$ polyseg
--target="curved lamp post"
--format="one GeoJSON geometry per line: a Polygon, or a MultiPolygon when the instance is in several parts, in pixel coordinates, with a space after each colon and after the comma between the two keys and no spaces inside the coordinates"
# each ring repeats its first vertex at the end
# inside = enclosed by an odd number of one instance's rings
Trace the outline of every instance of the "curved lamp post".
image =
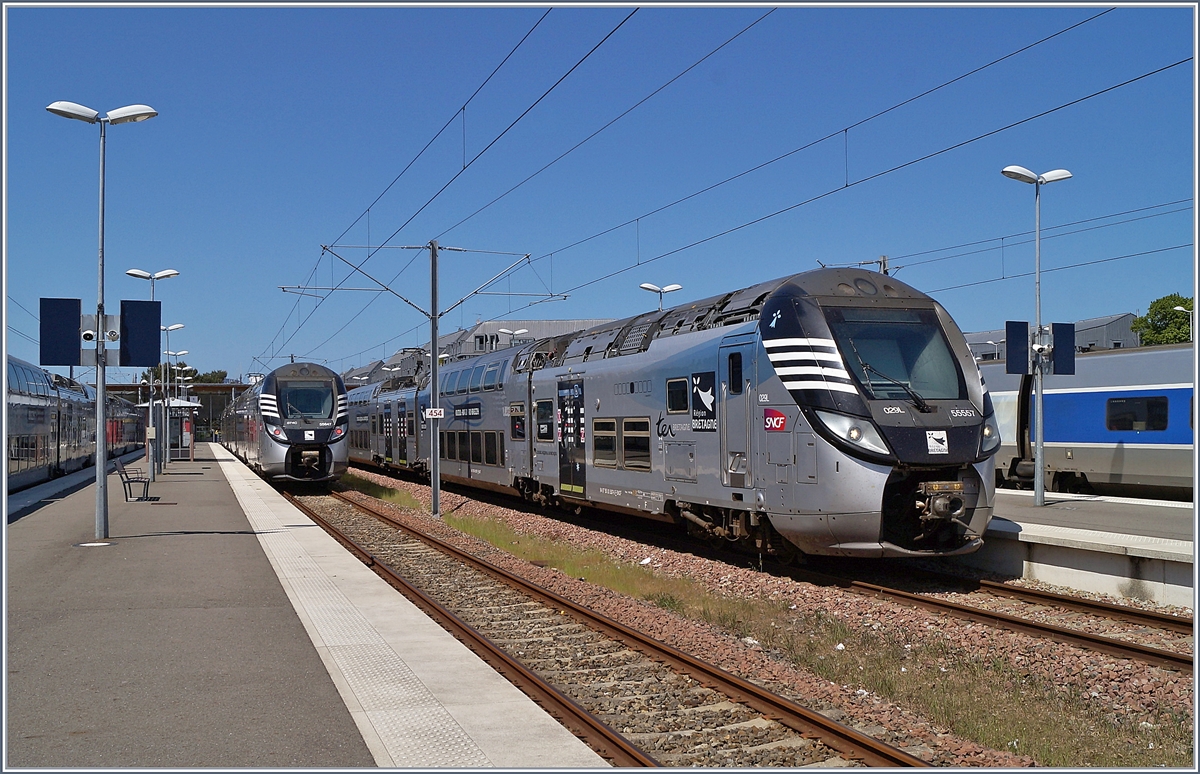
{"type": "MultiPolygon", "coordinates": [[[[99,180],[99,221],[97,331],[105,330],[104,304],[105,147],[107,125],[137,122],[147,120],[157,115],[157,111],[145,105],[130,105],[110,111],[103,117],[95,110],[73,102],[56,101],[46,107],[47,111],[62,117],[100,125],[99,180]]],[[[96,335],[97,396],[96,502],[95,527],[97,539],[106,539],[108,535],[106,394],[105,367],[105,335],[96,335]]]]}
{"type": "Polygon", "coordinates": [[[651,283],[642,283],[639,287],[650,292],[657,293],[659,298],[658,310],[662,312],[662,300],[665,293],[676,291],[683,288],[681,284],[669,284],[662,288],[651,283]]]}
{"type": "Polygon", "coordinates": [[[528,333],[528,329],[521,328],[514,331],[506,328],[499,328],[497,332],[510,335],[510,347],[512,346],[516,335],[520,335],[528,333]]]}
{"type": "Polygon", "coordinates": [[[1178,311],[1187,313],[1189,316],[1189,341],[1194,341],[1194,336],[1193,330],[1194,328],[1194,318],[1193,311],[1182,306],[1175,306],[1172,311],[1178,311]]]}
{"type": "Polygon", "coordinates": [[[1038,175],[1021,166],[1006,166],[1002,171],[1004,177],[1035,185],[1035,326],[1034,341],[1035,349],[1033,358],[1035,403],[1035,453],[1034,506],[1043,506],[1045,502],[1044,457],[1044,435],[1043,384],[1045,365],[1044,353],[1046,344],[1041,322],[1040,268],[1040,187],[1050,183],[1071,178],[1072,174],[1064,169],[1057,169],[1038,175]]]}

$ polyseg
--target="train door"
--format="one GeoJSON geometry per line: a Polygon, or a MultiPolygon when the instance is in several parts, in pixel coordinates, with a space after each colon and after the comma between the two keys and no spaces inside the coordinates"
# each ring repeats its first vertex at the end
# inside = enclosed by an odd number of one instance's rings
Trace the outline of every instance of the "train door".
{"type": "Polygon", "coordinates": [[[406,400],[402,400],[397,403],[396,416],[397,417],[396,426],[395,451],[397,464],[408,465],[407,442],[409,419],[408,408],[406,400]]]}
{"type": "Polygon", "coordinates": [[[719,350],[718,406],[722,461],[722,485],[737,488],[744,488],[752,484],[750,465],[750,418],[752,413],[753,371],[753,354],[757,343],[722,345],[719,350]]]}
{"type": "Polygon", "coordinates": [[[582,498],[585,492],[586,459],[584,401],[583,380],[558,381],[558,419],[559,433],[558,441],[560,490],[567,495],[582,498]]]}

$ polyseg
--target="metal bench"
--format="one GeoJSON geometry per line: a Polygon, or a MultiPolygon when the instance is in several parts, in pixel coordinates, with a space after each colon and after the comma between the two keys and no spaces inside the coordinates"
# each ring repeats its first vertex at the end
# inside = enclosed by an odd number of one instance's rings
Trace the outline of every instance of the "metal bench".
{"type": "Polygon", "coordinates": [[[123,484],[126,503],[150,499],[148,492],[150,481],[139,468],[126,468],[120,459],[115,459],[116,470],[123,484]],[[133,498],[133,487],[137,484],[142,484],[142,495],[137,498],[133,498]]]}

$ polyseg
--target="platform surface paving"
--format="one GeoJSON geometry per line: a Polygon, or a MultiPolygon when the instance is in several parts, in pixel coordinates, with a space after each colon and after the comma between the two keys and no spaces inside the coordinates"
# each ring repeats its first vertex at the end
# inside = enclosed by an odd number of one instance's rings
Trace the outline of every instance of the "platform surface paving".
{"type": "Polygon", "coordinates": [[[200,444],[195,462],[173,462],[151,487],[152,502],[125,503],[117,476],[110,476],[110,546],[82,547],[95,541],[93,485],[52,501],[8,524],[6,538],[7,668],[7,767],[214,767],[219,768],[316,767],[606,767],[604,761],[372,573],[219,446],[200,444]]]}

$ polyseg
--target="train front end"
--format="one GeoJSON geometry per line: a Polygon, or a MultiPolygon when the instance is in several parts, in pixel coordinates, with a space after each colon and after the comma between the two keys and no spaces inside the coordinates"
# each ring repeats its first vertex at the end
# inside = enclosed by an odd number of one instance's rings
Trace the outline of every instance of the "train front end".
{"type": "Polygon", "coordinates": [[[851,269],[826,269],[799,275],[776,289],[764,304],[759,326],[768,365],[759,378],[777,379],[799,407],[815,439],[817,484],[797,493],[795,514],[772,514],[772,525],[807,553],[870,557],[941,556],[977,551],[992,515],[995,492],[994,456],[1001,442],[991,402],[962,333],[942,307],[926,295],[886,275],[851,269]]]}
{"type": "Polygon", "coordinates": [[[340,478],[347,469],[348,402],[345,385],[338,374],[318,364],[296,363],[279,368],[267,375],[258,401],[263,429],[260,449],[260,465],[264,476],[271,479],[310,482],[323,482],[340,478]]]}

